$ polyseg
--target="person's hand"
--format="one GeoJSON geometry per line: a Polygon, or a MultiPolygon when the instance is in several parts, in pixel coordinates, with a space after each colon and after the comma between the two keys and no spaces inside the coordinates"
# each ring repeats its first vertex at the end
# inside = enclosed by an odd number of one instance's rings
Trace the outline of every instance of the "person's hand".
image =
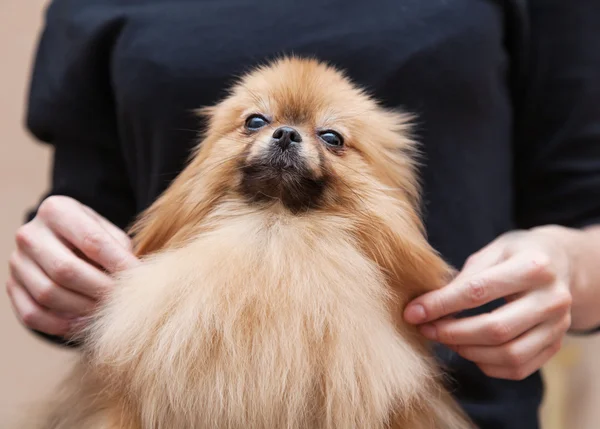
{"type": "Polygon", "coordinates": [[[14,311],[24,324],[29,328],[52,335],[69,336],[81,320],[92,311],[100,298],[114,286],[110,274],[135,265],[138,261],[132,253],[129,236],[88,207],[71,198],[60,196],[52,196],[43,201],[34,219],[17,230],[16,237],[17,248],[12,254],[9,261],[10,273],[6,286],[14,311]]]}
{"type": "Polygon", "coordinates": [[[562,339],[570,327],[572,298],[570,290],[571,268],[570,256],[550,228],[540,228],[527,231],[516,231],[505,234],[469,258],[456,278],[444,288],[423,295],[414,300],[406,307],[404,315],[407,322],[419,325],[420,332],[429,339],[446,345],[463,357],[474,362],[486,375],[497,378],[520,380],[527,377],[540,368],[560,349],[562,339]],[[507,304],[487,314],[461,318],[450,317],[455,313],[480,306],[498,298],[506,298],[507,304]]]}

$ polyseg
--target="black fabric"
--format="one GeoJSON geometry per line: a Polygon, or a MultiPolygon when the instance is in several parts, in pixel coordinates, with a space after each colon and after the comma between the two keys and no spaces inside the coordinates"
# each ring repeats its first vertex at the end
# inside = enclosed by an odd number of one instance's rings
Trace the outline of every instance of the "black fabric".
{"type": "MultiPolygon", "coordinates": [[[[217,101],[233,77],[264,60],[286,52],[314,56],[345,68],[352,78],[390,106],[399,107],[418,115],[417,137],[423,144],[425,164],[423,171],[426,223],[430,241],[452,264],[460,268],[467,256],[503,233],[515,228],[551,223],[580,227],[600,220],[600,3],[586,0],[509,0],[382,0],[375,2],[343,0],[268,1],[232,0],[86,0],[55,0],[50,6],[33,73],[27,121],[29,129],[41,140],[52,144],[56,149],[52,193],[74,196],[123,228],[156,198],[181,169],[191,147],[196,144],[198,123],[191,110],[217,101]]],[[[439,355],[456,380],[455,394],[482,429],[537,429],[537,412],[543,389],[539,373],[519,382],[486,378],[473,364],[440,347],[439,355]]],[[[500,304],[496,302],[477,311],[486,311],[500,304]]]]}

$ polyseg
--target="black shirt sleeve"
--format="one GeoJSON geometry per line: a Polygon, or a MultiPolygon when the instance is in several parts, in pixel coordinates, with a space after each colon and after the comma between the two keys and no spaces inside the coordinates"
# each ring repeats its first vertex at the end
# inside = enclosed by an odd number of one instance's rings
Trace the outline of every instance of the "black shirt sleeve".
{"type": "MultiPolygon", "coordinates": [[[[55,149],[53,162],[51,186],[44,198],[50,195],[64,195],[69,196],[92,208],[121,228],[125,228],[135,215],[135,204],[119,142],[110,81],[110,50],[120,26],[119,19],[108,19],[107,11],[97,8],[82,8],[78,2],[55,0],[47,10],[45,26],[40,39],[31,78],[27,115],[27,128],[41,141],[52,145],[55,149]]],[[[63,343],[62,339],[39,334],[53,341],[63,343]]],[[[27,219],[34,218],[37,207],[28,213],[27,219]]]]}
{"type": "Polygon", "coordinates": [[[111,49],[121,24],[115,15],[99,8],[82,7],[76,2],[55,0],[47,10],[46,23],[38,47],[31,80],[27,116],[27,127],[39,140],[53,145],[55,149],[50,195],[68,195],[89,206],[123,229],[135,214],[135,204],[119,142],[110,78],[110,57],[111,49]]]}
{"type": "Polygon", "coordinates": [[[580,227],[600,222],[600,2],[584,0],[529,0],[529,28],[526,73],[521,84],[521,100],[517,127],[518,133],[515,141],[517,202],[516,211],[518,226],[524,228],[546,224],[558,224],[573,227],[580,227]]]}

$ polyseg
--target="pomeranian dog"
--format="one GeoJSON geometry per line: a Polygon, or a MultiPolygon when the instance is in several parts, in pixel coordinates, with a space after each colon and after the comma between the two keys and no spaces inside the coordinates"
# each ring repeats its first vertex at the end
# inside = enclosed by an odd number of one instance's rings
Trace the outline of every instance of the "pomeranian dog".
{"type": "Polygon", "coordinates": [[[419,214],[419,190],[415,163],[416,145],[409,137],[408,116],[385,109],[336,69],[314,60],[283,58],[243,76],[221,103],[201,111],[208,119],[207,133],[188,165],[165,192],[140,218],[132,229],[141,265],[120,275],[116,287],[83,334],[85,342],[80,363],[65,384],[42,427],[48,429],[461,429],[473,427],[441,383],[441,375],[424,339],[401,319],[403,308],[410,299],[445,284],[452,271],[427,242],[419,214]]]}

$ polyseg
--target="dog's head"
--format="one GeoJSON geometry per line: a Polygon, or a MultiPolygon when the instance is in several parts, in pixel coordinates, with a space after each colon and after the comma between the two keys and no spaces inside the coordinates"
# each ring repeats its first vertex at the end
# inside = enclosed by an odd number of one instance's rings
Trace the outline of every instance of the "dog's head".
{"type": "Polygon", "coordinates": [[[404,284],[413,284],[415,293],[438,285],[447,268],[426,242],[419,214],[419,191],[415,171],[415,147],[408,134],[407,116],[384,108],[337,70],[315,60],[286,58],[258,68],[241,78],[222,102],[200,111],[209,119],[206,134],[188,166],[165,193],[136,224],[138,254],[144,254],[180,243],[197,233],[194,227],[225,201],[256,211],[275,212],[292,217],[311,216],[315,223],[325,218],[336,218],[369,255],[404,284]]]}
{"type": "Polygon", "coordinates": [[[385,189],[414,204],[418,194],[413,171],[413,145],[407,136],[407,117],[381,107],[337,70],[316,61],[290,58],[279,60],[268,66],[261,67],[242,78],[222,103],[202,111],[210,118],[207,138],[200,150],[202,158],[220,172],[221,180],[250,203],[265,205],[279,205],[293,213],[303,213],[310,210],[346,210],[362,205],[369,195],[385,189]]]}

